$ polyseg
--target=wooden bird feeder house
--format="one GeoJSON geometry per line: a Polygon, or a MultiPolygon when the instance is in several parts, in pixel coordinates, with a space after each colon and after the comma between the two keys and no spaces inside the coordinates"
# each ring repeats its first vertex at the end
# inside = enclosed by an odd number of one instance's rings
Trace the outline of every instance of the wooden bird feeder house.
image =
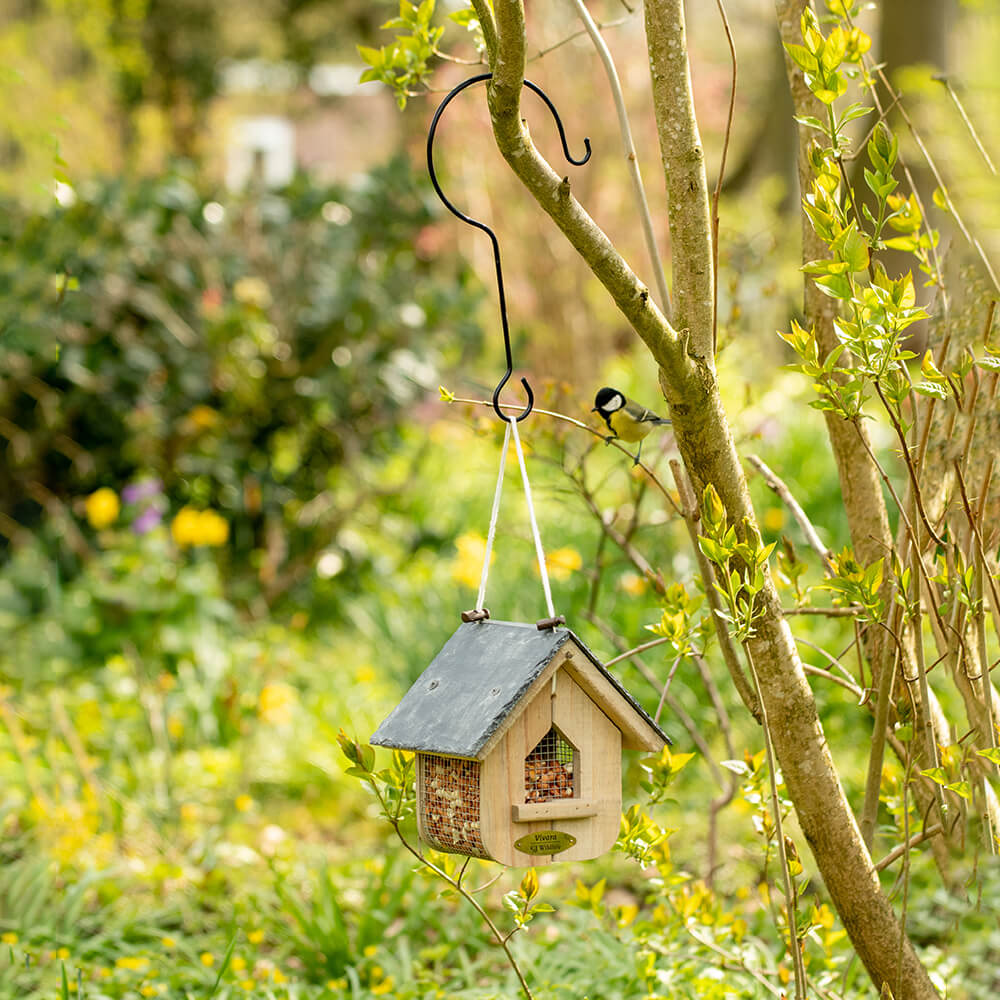
{"type": "Polygon", "coordinates": [[[585,645],[569,629],[487,620],[463,623],[371,738],[372,744],[415,752],[417,759],[417,818],[420,837],[435,849],[520,866],[594,858],[612,848],[620,826],[622,749],[658,752],[670,741],[585,645]]]}

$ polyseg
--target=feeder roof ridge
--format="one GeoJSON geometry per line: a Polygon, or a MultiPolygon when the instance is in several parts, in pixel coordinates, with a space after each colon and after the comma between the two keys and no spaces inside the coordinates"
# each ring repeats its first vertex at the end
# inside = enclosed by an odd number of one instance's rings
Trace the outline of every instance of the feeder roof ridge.
{"type": "Polygon", "coordinates": [[[555,656],[571,641],[626,700],[644,723],[667,742],[656,724],[572,631],[566,628],[539,629],[533,624],[487,620],[461,624],[395,708],[372,735],[371,744],[419,752],[480,760],[492,739],[555,656]]]}

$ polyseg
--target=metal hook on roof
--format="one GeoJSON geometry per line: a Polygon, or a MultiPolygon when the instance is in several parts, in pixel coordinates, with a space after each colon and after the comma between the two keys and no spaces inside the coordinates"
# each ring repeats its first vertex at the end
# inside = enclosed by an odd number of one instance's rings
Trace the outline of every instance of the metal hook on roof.
{"type": "MultiPolygon", "coordinates": [[[[503,422],[509,419],[501,410],[499,400],[500,393],[513,373],[513,364],[499,245],[497,238],[493,230],[485,224],[472,218],[461,211],[446,197],[438,181],[433,161],[433,144],[438,124],[445,109],[452,99],[469,87],[492,78],[492,73],[485,73],[470,78],[453,88],[442,101],[432,119],[427,138],[427,163],[431,182],[440,199],[449,211],[463,221],[485,232],[492,242],[498,289],[499,305],[506,358],[507,370],[495,388],[492,399],[494,410],[503,422]]],[[[523,80],[524,86],[536,93],[550,110],[555,120],[565,157],[573,165],[584,165],[591,157],[591,146],[589,138],[584,138],[585,154],[581,159],[574,158],[569,151],[564,127],[553,103],[539,87],[528,80],[523,80]]],[[[527,395],[527,406],[515,420],[520,421],[529,415],[533,406],[533,393],[526,379],[522,376],[521,381],[527,395]]]]}

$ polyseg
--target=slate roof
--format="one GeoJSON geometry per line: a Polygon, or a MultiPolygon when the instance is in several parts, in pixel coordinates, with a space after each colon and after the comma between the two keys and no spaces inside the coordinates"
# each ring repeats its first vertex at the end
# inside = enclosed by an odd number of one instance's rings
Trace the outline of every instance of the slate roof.
{"type": "Polygon", "coordinates": [[[534,625],[488,620],[462,624],[372,736],[372,745],[475,759],[561,648],[571,639],[654,732],[669,742],[657,725],[571,630],[560,628],[540,630],[534,625]]]}

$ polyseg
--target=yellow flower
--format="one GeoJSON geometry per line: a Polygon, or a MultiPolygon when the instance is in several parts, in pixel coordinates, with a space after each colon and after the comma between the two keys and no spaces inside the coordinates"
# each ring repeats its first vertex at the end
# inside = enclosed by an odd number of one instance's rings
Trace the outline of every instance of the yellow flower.
{"type": "Polygon", "coordinates": [[[15,932],[5,932],[0,935],[0,943],[11,946],[18,943],[19,937],[15,932]]]}
{"type": "Polygon", "coordinates": [[[363,950],[363,955],[368,958],[373,957],[377,952],[377,946],[373,945],[368,945],[363,950]]]}
{"type": "Polygon", "coordinates": [[[288,979],[285,975],[278,967],[273,970],[272,976],[273,982],[277,984],[282,984],[288,982],[288,979]]]}
{"type": "Polygon", "coordinates": [[[230,966],[233,971],[238,972],[243,970],[246,968],[247,964],[246,960],[240,956],[234,956],[231,961],[230,966]]]}
{"type": "Polygon", "coordinates": [[[557,580],[566,580],[575,572],[582,568],[582,558],[576,549],[569,547],[565,547],[553,551],[546,556],[546,564],[550,577],[557,580]]]}
{"type": "Polygon", "coordinates": [[[264,686],[260,693],[258,707],[259,718],[267,724],[282,725],[291,723],[293,711],[298,699],[295,689],[286,683],[276,682],[264,686]]]}
{"type": "Polygon", "coordinates": [[[239,813],[246,813],[254,806],[254,799],[249,795],[244,793],[237,796],[233,803],[239,813]]]}
{"type": "Polygon", "coordinates": [[[648,588],[648,581],[643,577],[632,571],[628,571],[623,573],[619,581],[619,585],[629,596],[636,597],[641,596],[648,588]]]}
{"type": "Polygon", "coordinates": [[[327,981],[325,985],[327,990],[334,991],[345,989],[347,985],[347,980],[343,977],[338,979],[332,979],[327,981]]]}
{"type": "Polygon", "coordinates": [[[115,964],[116,968],[132,971],[141,972],[145,970],[149,965],[149,961],[146,957],[140,956],[122,956],[117,959],[115,964]]]}
{"type": "Polygon", "coordinates": [[[258,944],[262,942],[264,938],[264,932],[261,930],[255,930],[248,933],[247,937],[249,942],[254,944],[258,944]]]}
{"type": "Polygon", "coordinates": [[[170,949],[176,947],[176,941],[173,937],[166,936],[161,939],[161,945],[165,948],[170,949]]]}
{"type": "Polygon", "coordinates": [[[65,947],[60,947],[56,952],[56,957],[62,960],[70,959],[70,950],[65,947]]]}
{"type": "MultiPolygon", "coordinates": [[[[455,580],[471,588],[478,588],[482,570],[486,547],[486,540],[483,536],[472,533],[466,533],[456,539],[457,554],[451,570],[452,576],[455,580]]],[[[495,552],[490,553],[490,565],[495,561],[495,552]]]]}
{"type": "Polygon", "coordinates": [[[182,821],[192,823],[199,819],[200,811],[198,805],[195,803],[183,803],[180,808],[180,817],[182,821]]]}
{"type": "Polygon", "coordinates": [[[191,546],[209,546],[216,547],[224,545],[228,538],[229,524],[219,514],[212,510],[198,511],[187,505],[179,511],[171,522],[171,534],[176,544],[182,547],[191,546]]]}
{"type": "Polygon", "coordinates": [[[153,984],[146,984],[138,990],[142,996],[149,998],[158,995],[159,991],[153,984]]]}
{"type": "Polygon", "coordinates": [[[212,967],[215,963],[215,956],[208,952],[203,952],[200,956],[200,960],[203,965],[207,967],[212,967]]]}
{"type": "Polygon", "coordinates": [[[256,984],[254,978],[248,978],[240,981],[239,984],[242,989],[249,992],[249,991],[253,990],[256,984]]]}
{"type": "Polygon", "coordinates": [[[193,430],[200,431],[210,429],[218,423],[220,418],[219,413],[214,409],[204,404],[193,407],[186,416],[185,420],[193,430]]]}
{"type": "Polygon", "coordinates": [[[88,496],[85,502],[85,509],[87,518],[92,527],[99,530],[108,526],[118,518],[120,511],[120,502],[116,492],[107,487],[103,487],[88,496]]]}
{"type": "Polygon", "coordinates": [[[383,995],[391,993],[394,988],[394,977],[388,976],[379,983],[371,987],[371,991],[373,995],[383,995]]]}
{"type": "Polygon", "coordinates": [[[774,532],[780,531],[785,523],[785,512],[783,508],[779,507],[770,507],[764,512],[763,519],[763,525],[766,530],[774,532]]]}
{"type": "Polygon", "coordinates": [[[233,289],[233,296],[235,300],[246,305],[250,305],[262,310],[268,308],[272,301],[271,292],[266,282],[262,278],[249,276],[238,279],[235,283],[233,289]]]}

